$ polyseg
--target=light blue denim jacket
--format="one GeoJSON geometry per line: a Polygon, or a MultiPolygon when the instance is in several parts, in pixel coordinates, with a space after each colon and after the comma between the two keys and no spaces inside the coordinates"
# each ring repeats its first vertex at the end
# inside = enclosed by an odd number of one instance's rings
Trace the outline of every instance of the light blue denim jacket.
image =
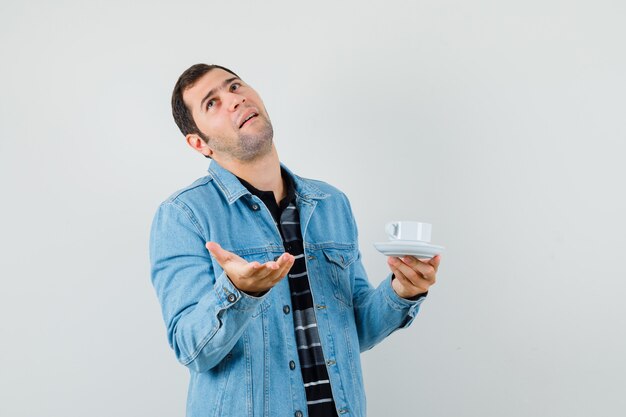
{"type": "MultiPolygon", "coordinates": [[[[288,280],[284,279],[260,298],[247,295],[235,287],[205,247],[206,242],[213,241],[249,261],[268,262],[284,252],[281,236],[269,211],[259,198],[251,194],[233,174],[212,161],[206,176],[174,194],[160,205],[153,220],[150,241],[151,278],[161,306],[169,343],[179,362],[188,367],[190,374],[186,417],[285,417],[297,415],[307,416],[306,398],[299,364],[291,312],[291,301],[288,280]],[[290,360],[298,365],[290,370],[290,360]]],[[[342,416],[366,417],[366,403],[359,353],[371,348],[397,329],[406,327],[413,321],[424,298],[414,301],[401,298],[391,288],[391,273],[376,289],[369,283],[358,246],[357,228],[348,199],[341,191],[324,182],[298,177],[281,164],[293,178],[303,237],[305,256],[320,337],[338,413],[342,416]]]]}

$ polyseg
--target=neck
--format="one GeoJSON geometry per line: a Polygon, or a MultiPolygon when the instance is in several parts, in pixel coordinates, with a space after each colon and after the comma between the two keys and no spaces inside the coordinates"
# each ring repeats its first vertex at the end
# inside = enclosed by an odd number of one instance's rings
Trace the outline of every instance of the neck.
{"type": "Polygon", "coordinates": [[[278,203],[285,195],[286,191],[281,174],[280,163],[276,149],[273,145],[271,151],[265,155],[252,161],[240,161],[235,159],[231,159],[222,161],[217,161],[220,165],[238,177],[243,179],[249,183],[254,187],[262,191],[272,191],[278,203]]]}

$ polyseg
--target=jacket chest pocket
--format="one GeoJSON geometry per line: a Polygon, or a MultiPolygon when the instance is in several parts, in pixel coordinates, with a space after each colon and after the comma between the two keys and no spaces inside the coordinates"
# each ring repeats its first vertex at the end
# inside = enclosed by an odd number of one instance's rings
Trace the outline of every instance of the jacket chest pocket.
{"type": "Polygon", "coordinates": [[[326,263],[325,269],[331,280],[333,285],[333,292],[335,297],[346,306],[352,307],[353,270],[353,264],[357,257],[357,251],[355,247],[349,246],[345,248],[339,248],[335,247],[322,249],[326,263]]]}

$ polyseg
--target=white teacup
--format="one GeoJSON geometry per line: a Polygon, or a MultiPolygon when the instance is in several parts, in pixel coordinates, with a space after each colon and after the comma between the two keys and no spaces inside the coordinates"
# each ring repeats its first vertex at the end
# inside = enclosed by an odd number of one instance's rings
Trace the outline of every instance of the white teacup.
{"type": "Polygon", "coordinates": [[[430,242],[431,238],[432,224],[413,221],[394,221],[386,224],[385,228],[386,232],[391,240],[408,240],[430,242]]]}

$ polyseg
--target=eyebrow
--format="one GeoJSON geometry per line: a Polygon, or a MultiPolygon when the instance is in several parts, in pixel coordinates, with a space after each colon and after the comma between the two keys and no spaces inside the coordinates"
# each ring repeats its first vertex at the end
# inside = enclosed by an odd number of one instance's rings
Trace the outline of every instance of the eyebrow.
{"type": "Polygon", "coordinates": [[[216,91],[224,88],[230,83],[235,80],[236,80],[240,79],[237,77],[232,77],[223,81],[221,86],[218,88],[214,88],[212,89],[205,95],[200,104],[201,110],[205,108],[203,105],[205,101],[215,94],[216,91]]]}

